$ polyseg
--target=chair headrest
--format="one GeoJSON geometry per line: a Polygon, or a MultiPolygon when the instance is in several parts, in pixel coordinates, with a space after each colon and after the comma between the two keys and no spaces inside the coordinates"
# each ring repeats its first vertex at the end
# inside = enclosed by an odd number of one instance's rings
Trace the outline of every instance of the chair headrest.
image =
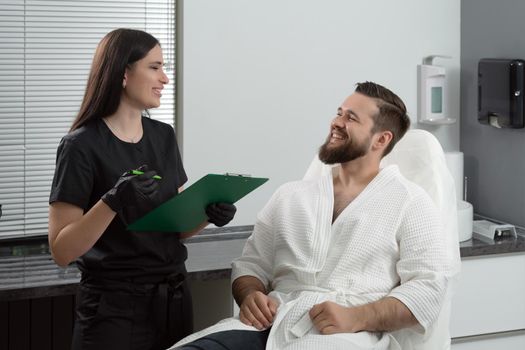
{"type": "Polygon", "coordinates": [[[455,185],[447,165],[442,147],[436,137],[427,131],[419,129],[413,129],[408,131],[405,135],[396,145],[390,154],[384,157],[381,163],[381,167],[385,167],[389,165],[394,164],[398,166],[401,173],[409,180],[417,184],[426,191],[440,209],[444,206],[449,206],[451,201],[450,194],[455,200],[455,185]]]}

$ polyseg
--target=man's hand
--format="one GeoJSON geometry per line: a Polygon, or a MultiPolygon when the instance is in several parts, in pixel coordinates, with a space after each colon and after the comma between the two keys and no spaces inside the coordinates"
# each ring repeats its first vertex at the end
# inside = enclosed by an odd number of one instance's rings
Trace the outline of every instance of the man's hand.
{"type": "Polygon", "coordinates": [[[375,302],[354,307],[345,307],[329,301],[316,305],[311,309],[309,314],[315,327],[318,329],[321,334],[331,334],[345,332],[355,333],[361,331],[370,331],[374,332],[393,331],[414,326],[418,324],[417,320],[409,309],[399,300],[393,297],[386,297],[375,302]]]}
{"type": "Polygon", "coordinates": [[[277,309],[278,305],[276,300],[259,291],[254,291],[245,297],[240,307],[240,320],[244,323],[260,330],[270,327],[272,325],[277,309]]]}
{"type": "Polygon", "coordinates": [[[309,314],[316,329],[322,334],[349,333],[354,333],[362,330],[362,314],[360,313],[358,308],[345,307],[330,301],[327,301],[320,304],[314,305],[310,311],[309,314]]]}

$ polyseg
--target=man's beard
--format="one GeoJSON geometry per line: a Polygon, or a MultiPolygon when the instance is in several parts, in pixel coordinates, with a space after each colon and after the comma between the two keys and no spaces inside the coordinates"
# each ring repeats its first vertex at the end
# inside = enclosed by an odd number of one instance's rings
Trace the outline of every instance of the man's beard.
{"type": "Polygon", "coordinates": [[[353,139],[347,139],[347,141],[341,145],[336,147],[330,145],[331,134],[330,134],[324,144],[320,147],[318,156],[321,161],[326,164],[330,164],[345,163],[356,159],[365,155],[367,152],[371,142],[371,139],[369,138],[361,144],[356,143],[353,139]]]}

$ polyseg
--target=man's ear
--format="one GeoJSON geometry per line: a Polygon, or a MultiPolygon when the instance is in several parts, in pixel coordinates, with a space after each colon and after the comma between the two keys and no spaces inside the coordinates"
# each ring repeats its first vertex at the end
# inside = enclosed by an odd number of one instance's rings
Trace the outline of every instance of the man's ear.
{"type": "Polygon", "coordinates": [[[393,138],[393,134],[391,131],[385,130],[387,131],[382,131],[377,133],[373,145],[374,148],[383,151],[388,147],[393,138]]]}

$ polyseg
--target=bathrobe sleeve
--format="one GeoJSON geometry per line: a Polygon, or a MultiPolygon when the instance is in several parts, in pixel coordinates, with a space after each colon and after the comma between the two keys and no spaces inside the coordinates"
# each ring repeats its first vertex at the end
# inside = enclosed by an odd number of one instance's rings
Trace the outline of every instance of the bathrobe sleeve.
{"type": "Polygon", "coordinates": [[[265,286],[268,290],[273,278],[274,237],[275,233],[275,228],[273,224],[279,201],[281,190],[280,188],[274,194],[261,212],[258,213],[256,222],[253,233],[247,240],[241,256],[232,262],[232,273],[231,280],[232,282],[239,277],[244,276],[252,276],[258,278],[265,286]]]}
{"type": "Polygon", "coordinates": [[[400,278],[400,285],[393,289],[389,295],[399,300],[409,308],[422,327],[424,332],[430,327],[437,318],[446,292],[448,281],[452,273],[452,262],[447,251],[441,220],[438,212],[430,198],[424,193],[416,193],[412,199],[407,202],[397,235],[400,258],[395,267],[400,278]]]}

